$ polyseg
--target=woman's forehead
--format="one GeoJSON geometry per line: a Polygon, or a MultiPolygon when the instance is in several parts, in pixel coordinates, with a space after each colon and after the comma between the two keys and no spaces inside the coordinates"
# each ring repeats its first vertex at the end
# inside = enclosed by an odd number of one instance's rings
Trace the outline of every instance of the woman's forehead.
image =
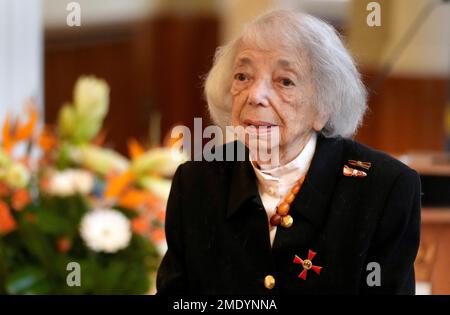
{"type": "Polygon", "coordinates": [[[252,65],[260,62],[262,57],[270,60],[272,64],[278,67],[285,68],[295,68],[300,67],[301,63],[302,63],[299,57],[299,51],[295,48],[279,45],[274,45],[270,48],[266,47],[263,48],[257,45],[251,44],[244,44],[239,46],[234,63],[235,66],[239,66],[252,65]]]}

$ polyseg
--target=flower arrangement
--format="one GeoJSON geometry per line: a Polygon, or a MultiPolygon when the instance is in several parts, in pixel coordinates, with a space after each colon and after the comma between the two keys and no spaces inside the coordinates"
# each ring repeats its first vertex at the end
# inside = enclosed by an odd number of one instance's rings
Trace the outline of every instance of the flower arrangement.
{"type": "Polygon", "coordinates": [[[147,150],[133,138],[129,142],[129,158],[103,146],[105,135],[102,128],[109,107],[109,87],[105,81],[92,77],[81,77],[75,84],[73,102],[66,104],[61,108],[56,126],[39,127],[39,115],[34,106],[28,106],[27,121],[14,120],[9,115],[4,123],[0,151],[0,294],[139,294],[148,292],[152,284],[150,274],[156,270],[164,244],[163,220],[172,176],[177,166],[186,159],[182,154],[167,146],[147,150]],[[70,285],[67,279],[70,272],[67,266],[75,262],[80,266],[79,275],[82,281],[77,285],[70,285]]]}

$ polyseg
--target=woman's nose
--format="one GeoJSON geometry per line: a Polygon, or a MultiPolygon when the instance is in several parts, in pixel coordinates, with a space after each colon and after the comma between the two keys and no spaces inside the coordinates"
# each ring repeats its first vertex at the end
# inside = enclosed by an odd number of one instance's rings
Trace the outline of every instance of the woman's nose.
{"type": "Polygon", "coordinates": [[[270,85],[267,81],[267,80],[262,79],[260,80],[256,80],[250,88],[248,101],[249,100],[249,105],[267,106],[269,105],[269,101],[270,89],[271,89],[270,85]]]}

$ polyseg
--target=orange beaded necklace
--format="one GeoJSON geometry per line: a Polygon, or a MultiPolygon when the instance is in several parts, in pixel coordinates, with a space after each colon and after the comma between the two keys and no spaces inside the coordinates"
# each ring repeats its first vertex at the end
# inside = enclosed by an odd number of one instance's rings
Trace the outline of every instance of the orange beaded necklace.
{"type": "Polygon", "coordinates": [[[280,204],[277,206],[275,214],[271,216],[270,221],[270,225],[273,226],[281,225],[283,227],[288,228],[292,226],[293,222],[293,218],[289,214],[290,206],[297,194],[300,190],[304,182],[305,176],[302,176],[296,183],[280,204]]]}

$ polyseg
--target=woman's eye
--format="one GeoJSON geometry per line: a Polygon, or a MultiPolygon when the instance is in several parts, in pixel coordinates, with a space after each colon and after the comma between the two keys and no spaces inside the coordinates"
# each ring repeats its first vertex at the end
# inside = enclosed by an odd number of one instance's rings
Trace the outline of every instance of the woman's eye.
{"type": "Polygon", "coordinates": [[[282,85],[286,87],[293,86],[295,85],[293,81],[287,78],[285,78],[281,79],[281,81],[282,85]]]}
{"type": "Polygon", "coordinates": [[[242,73],[239,73],[235,75],[235,79],[240,81],[244,81],[247,80],[247,76],[246,75],[242,73]]]}

